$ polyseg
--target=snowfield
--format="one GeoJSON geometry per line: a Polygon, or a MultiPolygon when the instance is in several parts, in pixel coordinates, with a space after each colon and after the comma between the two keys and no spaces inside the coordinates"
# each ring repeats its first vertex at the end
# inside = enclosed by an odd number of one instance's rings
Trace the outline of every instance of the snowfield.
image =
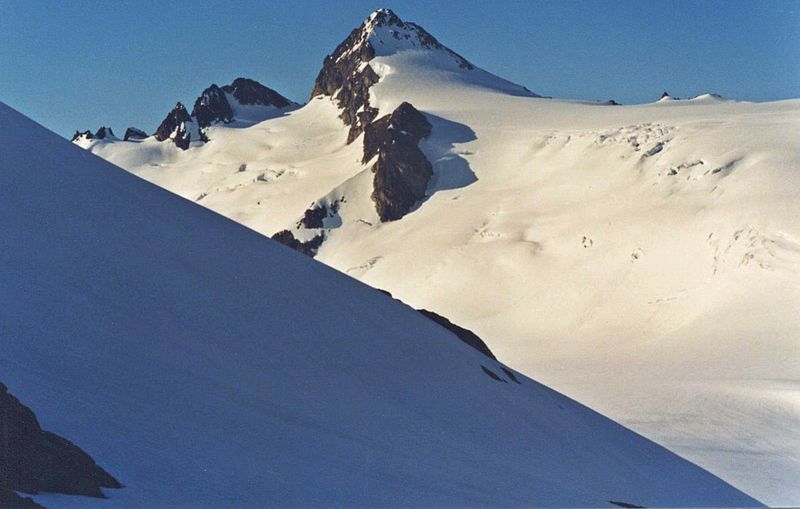
{"type": "Polygon", "coordinates": [[[35,500],[50,507],[237,507],[342,505],[347,506],[610,506],[612,500],[651,506],[758,505],[755,501],[709,473],[581,405],[480,354],[419,313],[373,289],[216,214],[150,184],[74,146],[0,103],[0,152],[1,285],[0,290],[0,365],[4,384],[35,411],[43,427],[77,442],[126,486],[106,492],[110,501],[41,493],[35,500]]]}
{"type": "MultiPolygon", "coordinates": [[[[416,307],[431,309],[478,333],[502,361],[665,445],[771,505],[800,504],[800,250],[800,100],[758,104],[732,101],[709,93],[686,101],[667,97],[651,104],[622,106],[541,98],[480,69],[465,69],[447,48],[432,50],[379,31],[368,35],[376,51],[370,65],[381,79],[369,89],[370,105],[387,115],[405,100],[424,113],[434,129],[421,146],[435,170],[425,200],[399,221],[380,224],[370,197],[371,165],[361,163],[362,137],[348,145],[337,105],[327,97],[316,97],[297,111],[245,128],[213,127],[209,143],[183,151],[150,138],[140,142],[92,141],[84,147],[133,173],[267,235],[295,226],[311,203],[342,203],[335,216],[325,220],[326,238],[316,259],[416,307]]],[[[317,232],[294,230],[297,238],[307,239],[317,232]]]]}

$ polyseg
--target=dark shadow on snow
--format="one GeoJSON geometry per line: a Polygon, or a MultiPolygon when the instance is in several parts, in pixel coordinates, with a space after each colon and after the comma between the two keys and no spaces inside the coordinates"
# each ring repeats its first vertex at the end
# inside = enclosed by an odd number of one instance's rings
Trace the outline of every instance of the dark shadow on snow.
{"type": "Polygon", "coordinates": [[[473,141],[477,139],[476,134],[469,126],[445,119],[428,113],[423,113],[432,127],[431,135],[418,145],[432,165],[433,173],[426,190],[426,196],[413,207],[410,212],[418,208],[434,194],[439,191],[458,189],[465,187],[477,181],[477,177],[470,167],[469,162],[456,151],[455,144],[473,141]]]}

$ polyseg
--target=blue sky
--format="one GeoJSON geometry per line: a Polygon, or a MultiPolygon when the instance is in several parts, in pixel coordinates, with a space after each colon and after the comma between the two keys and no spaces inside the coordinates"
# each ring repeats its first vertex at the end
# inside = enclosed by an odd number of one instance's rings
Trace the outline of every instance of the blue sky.
{"type": "Polygon", "coordinates": [[[784,1],[532,1],[418,1],[414,0],[325,2],[319,1],[158,2],[150,1],[90,3],[0,0],[0,99],[62,135],[105,124],[121,132],[130,124],[152,132],[177,100],[190,103],[209,83],[226,84],[239,75],[254,78],[296,101],[306,101],[324,57],[375,8],[391,7],[401,18],[419,23],[446,45],[479,66],[541,94],[574,99],[612,99],[625,103],[650,102],[666,90],[681,98],[711,91],[736,99],[761,101],[800,97],[800,0],[784,1]]]}

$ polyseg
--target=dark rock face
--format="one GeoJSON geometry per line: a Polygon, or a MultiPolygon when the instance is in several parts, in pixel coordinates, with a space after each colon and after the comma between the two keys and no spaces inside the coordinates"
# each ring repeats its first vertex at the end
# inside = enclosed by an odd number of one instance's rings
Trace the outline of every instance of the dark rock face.
{"type": "Polygon", "coordinates": [[[369,104],[369,88],[379,81],[379,77],[368,63],[375,57],[375,49],[369,41],[370,32],[383,27],[390,28],[385,33],[399,40],[415,38],[416,48],[443,50],[448,53],[462,68],[471,70],[475,67],[465,59],[440,43],[432,35],[416,24],[402,21],[395,13],[387,9],[382,9],[377,11],[358,28],[353,30],[344,41],[337,46],[333,53],[326,57],[311,94],[311,98],[322,95],[331,96],[342,110],[341,117],[346,126],[350,127],[347,140],[348,144],[355,140],[369,123],[377,116],[377,110],[369,104]]]}
{"type": "Polygon", "coordinates": [[[121,484],[103,469],[86,453],[66,439],[52,433],[42,430],[34,413],[8,392],[6,386],[0,383],[0,492],[11,490],[34,494],[44,491],[49,492],[104,498],[100,488],[122,488],[121,484]]]}
{"type": "Polygon", "coordinates": [[[345,124],[350,127],[347,139],[348,144],[355,140],[363,131],[365,126],[377,115],[377,109],[369,107],[369,88],[379,81],[379,77],[368,64],[359,69],[363,63],[374,59],[374,50],[368,42],[362,42],[364,25],[359,29],[355,29],[335,50],[333,54],[326,56],[321,70],[317,77],[311,96],[313,98],[320,95],[332,96],[343,111],[340,116],[345,124]]]}
{"type": "Polygon", "coordinates": [[[177,146],[184,150],[188,149],[191,140],[191,136],[186,124],[193,121],[183,104],[178,102],[173,109],[162,122],[156,131],[155,136],[158,141],[164,141],[172,138],[177,146]]]}
{"type": "Polygon", "coordinates": [[[431,126],[425,117],[409,103],[402,103],[392,114],[384,116],[367,126],[364,138],[364,154],[363,161],[367,162],[377,155],[377,159],[372,168],[374,175],[374,188],[371,196],[381,221],[385,222],[399,219],[409,212],[412,206],[424,197],[427,186],[433,173],[432,166],[418,146],[419,141],[430,134],[431,126]]]}
{"type": "Polygon", "coordinates": [[[195,102],[191,116],[195,118],[200,128],[204,128],[216,122],[228,123],[232,121],[234,117],[233,112],[223,90],[213,83],[209,88],[207,88],[195,102]]]}
{"type": "Polygon", "coordinates": [[[114,133],[110,127],[101,126],[97,131],[95,134],[95,138],[98,139],[104,139],[108,137],[115,137],[114,133]]]}
{"type": "MultiPolygon", "coordinates": [[[[468,345],[477,350],[484,355],[496,361],[497,359],[482,339],[471,331],[461,327],[451,322],[445,317],[431,311],[423,309],[415,309],[422,315],[454,333],[457,337],[468,345]]],[[[394,298],[390,292],[376,287],[375,289],[391,298],[394,298]]],[[[401,302],[399,299],[395,299],[401,302]]],[[[518,384],[519,382],[515,379],[518,384]]]]}
{"type": "Polygon", "coordinates": [[[323,228],[324,226],[323,220],[328,217],[328,211],[327,207],[323,205],[319,206],[311,205],[313,206],[305,211],[303,218],[299,221],[297,226],[310,229],[323,228]]]}
{"type": "Polygon", "coordinates": [[[76,132],[75,133],[71,139],[73,142],[81,138],[84,138],[89,140],[94,139],[94,135],[91,131],[87,130],[83,132],[76,130],[76,132]]]}
{"type": "Polygon", "coordinates": [[[607,103],[604,104],[612,106],[620,105],[621,104],[612,99],[609,100],[605,102],[607,103]]]}
{"type": "Polygon", "coordinates": [[[339,210],[340,203],[344,201],[344,197],[340,200],[338,200],[328,206],[314,203],[306,210],[303,217],[297,224],[297,228],[315,229],[324,228],[324,221],[326,218],[333,217],[339,210]]]}
{"type": "Polygon", "coordinates": [[[115,136],[111,128],[106,126],[102,126],[93,134],[91,131],[87,130],[83,132],[76,131],[71,140],[73,142],[81,138],[89,140],[96,139],[103,139],[110,138],[115,136]]]}
{"type": "Polygon", "coordinates": [[[291,105],[292,102],[274,90],[269,88],[254,80],[238,77],[229,85],[222,86],[222,90],[233,95],[240,104],[245,105],[261,105],[274,106],[278,108],[283,108],[291,105]]]}
{"type": "Polygon", "coordinates": [[[428,310],[422,309],[416,310],[426,317],[454,333],[460,339],[465,343],[491,359],[497,360],[483,340],[471,331],[461,327],[451,322],[446,318],[438,314],[428,310]]]}
{"type": "Polygon", "coordinates": [[[272,235],[271,239],[313,258],[317,253],[319,248],[324,240],[324,234],[320,234],[308,241],[302,242],[295,238],[291,231],[287,230],[283,230],[272,235]]]}
{"type": "Polygon", "coordinates": [[[149,136],[143,131],[134,127],[130,127],[126,129],[123,140],[127,141],[135,139],[144,139],[149,136]]]}

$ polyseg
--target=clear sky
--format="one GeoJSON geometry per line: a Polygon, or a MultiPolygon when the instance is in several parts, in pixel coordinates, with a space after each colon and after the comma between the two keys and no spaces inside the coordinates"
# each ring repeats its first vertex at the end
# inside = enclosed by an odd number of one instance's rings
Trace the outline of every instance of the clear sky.
{"type": "Polygon", "coordinates": [[[210,83],[225,84],[238,76],[252,77],[298,102],[306,102],[324,57],[374,9],[391,7],[402,19],[417,22],[452,49],[482,68],[548,96],[633,103],[655,101],[664,89],[679,98],[712,91],[735,99],[761,101],[800,97],[800,0],[708,1],[463,1],[405,0],[292,1],[174,2],[139,0],[131,2],[77,2],[0,0],[0,99],[66,137],[76,130],[111,125],[119,135],[131,124],[151,133],[177,100],[190,104],[210,83]]]}

